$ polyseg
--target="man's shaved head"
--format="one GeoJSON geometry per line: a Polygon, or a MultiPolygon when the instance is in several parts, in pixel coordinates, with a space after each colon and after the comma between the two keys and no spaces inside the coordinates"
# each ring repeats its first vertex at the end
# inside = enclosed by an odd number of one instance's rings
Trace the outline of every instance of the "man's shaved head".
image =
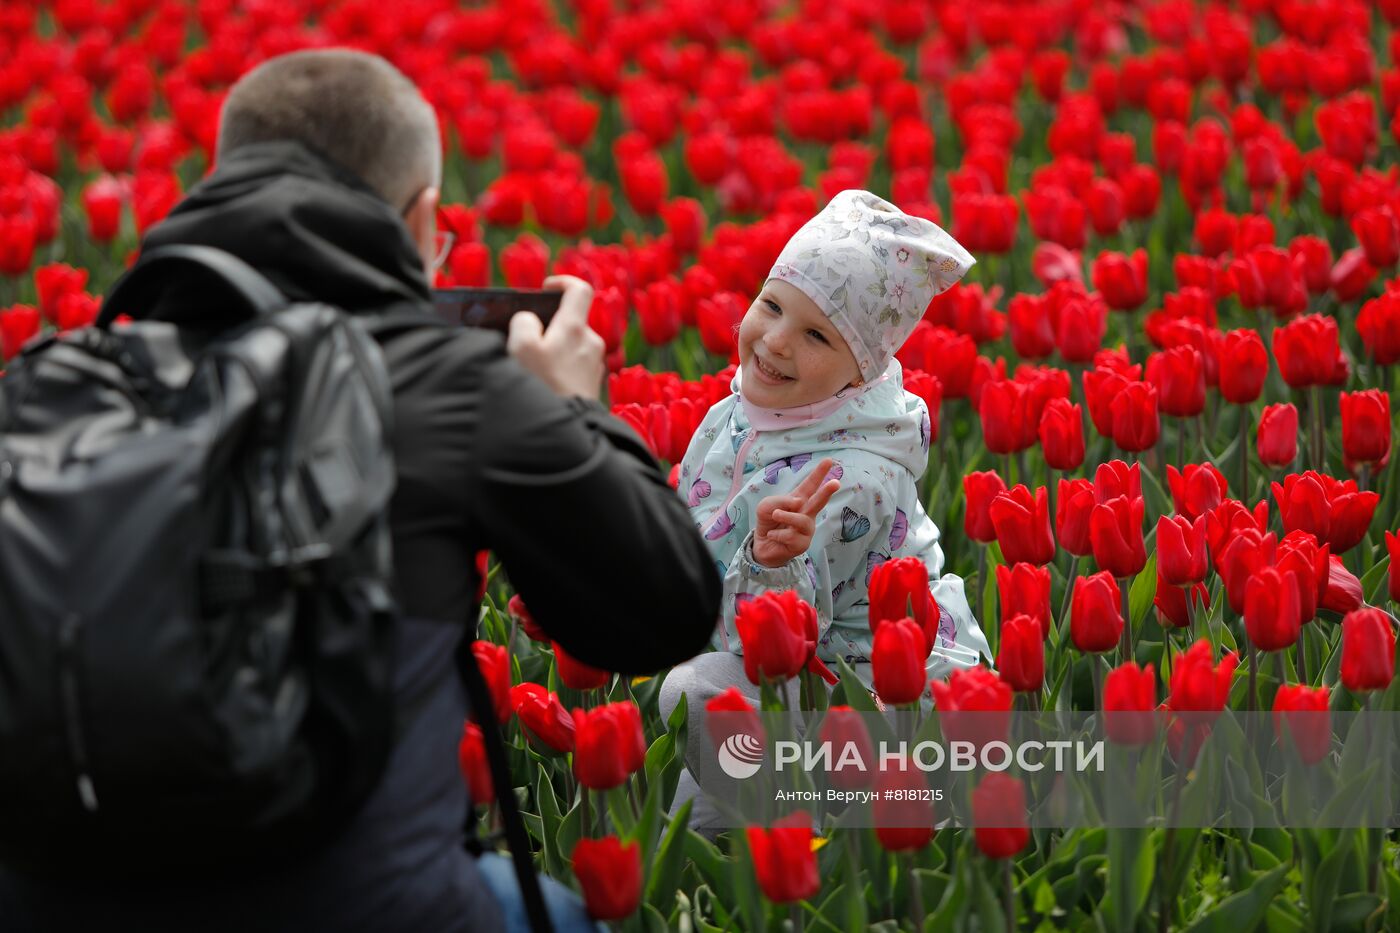
{"type": "Polygon", "coordinates": [[[376,55],[345,49],[298,51],[268,60],[244,76],[231,88],[221,115],[217,159],[246,144],[289,139],[311,146],[356,174],[400,212],[412,196],[427,186],[440,187],[441,153],[436,114],[411,81],[386,60],[376,55]]]}

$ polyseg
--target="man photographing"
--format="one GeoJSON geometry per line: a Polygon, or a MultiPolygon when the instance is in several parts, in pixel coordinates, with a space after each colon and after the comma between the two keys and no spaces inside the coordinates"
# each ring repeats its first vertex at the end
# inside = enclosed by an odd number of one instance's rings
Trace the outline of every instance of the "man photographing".
{"type": "MultiPolygon", "coordinates": [[[[143,250],[172,245],[212,246],[243,259],[294,301],[323,302],[369,318],[390,312],[409,323],[385,332],[380,340],[393,391],[393,445],[397,482],[390,512],[399,618],[394,629],[394,695],[403,716],[385,772],[375,790],[342,832],[315,854],[271,873],[254,864],[191,883],[34,879],[0,872],[0,913],[5,930],[74,928],[447,931],[501,929],[512,914],[510,866],[475,862],[461,847],[467,799],[455,757],[467,706],[452,656],[477,616],[475,553],[494,551],[540,624],[570,653],[587,664],[625,674],[648,673],[691,657],[706,644],[717,616],[720,582],[686,510],[635,433],[607,413],[597,400],[604,369],[602,340],[586,326],[592,287],[570,276],[547,279],[545,286],[563,291],[561,307],[546,329],[533,314],[516,315],[507,340],[486,331],[438,326],[429,307],[442,151],[433,110],[404,76],[379,57],[346,50],[295,52],[263,63],[232,87],[222,114],[215,170],[144,241],[143,250]]],[[[160,301],[192,301],[188,290],[172,284],[160,301]]]]}

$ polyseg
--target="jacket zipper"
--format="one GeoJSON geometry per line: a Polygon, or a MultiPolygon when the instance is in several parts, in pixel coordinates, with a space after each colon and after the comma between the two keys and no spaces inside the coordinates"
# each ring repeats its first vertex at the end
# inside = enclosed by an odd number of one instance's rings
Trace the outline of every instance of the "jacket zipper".
{"type": "Polygon", "coordinates": [[[97,812],[98,802],[88,760],[79,701],[76,656],[76,639],[83,620],[78,613],[69,613],[62,620],[59,630],[59,668],[61,704],[70,753],[77,773],[77,793],[85,809],[90,812],[97,812]]]}

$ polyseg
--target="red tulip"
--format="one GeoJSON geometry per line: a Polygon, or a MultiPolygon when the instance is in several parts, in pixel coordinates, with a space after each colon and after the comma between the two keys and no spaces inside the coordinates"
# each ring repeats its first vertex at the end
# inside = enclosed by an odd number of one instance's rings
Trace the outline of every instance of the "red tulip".
{"type": "Polygon", "coordinates": [[[620,162],[618,168],[623,193],[632,207],[640,216],[647,217],[657,216],[667,196],[669,186],[665,166],[659,155],[651,151],[635,155],[620,162]]]}
{"type": "Polygon", "coordinates": [[[1025,614],[1037,620],[1043,638],[1048,638],[1052,622],[1051,613],[1051,575],[1048,568],[1027,563],[1019,563],[1009,566],[999,564],[996,568],[996,577],[1002,623],[1014,615],[1025,614]]]}
{"type": "Polygon", "coordinates": [[[1027,387],[1020,382],[1004,379],[990,382],[983,387],[978,405],[985,445],[991,453],[1006,454],[1025,449],[1034,441],[1034,435],[1027,430],[1036,426],[1028,425],[1027,387]]]}
{"type": "Polygon", "coordinates": [[[786,680],[797,675],[814,656],[817,634],[815,610],[790,589],[781,593],[765,592],[750,600],[741,602],[736,613],[735,624],[743,646],[745,673],[753,684],[760,684],[760,676],[777,681],[786,680]]]}
{"type": "Polygon", "coordinates": [[[587,690],[605,687],[611,679],[611,673],[580,662],[565,652],[561,645],[554,641],[553,647],[559,678],[566,686],[576,690],[587,690]]]}
{"type": "Polygon", "coordinates": [[[1270,466],[1287,466],[1292,464],[1297,453],[1298,412],[1291,402],[1266,406],[1261,415],[1256,436],[1256,444],[1261,462],[1270,466]]]}
{"type": "Polygon", "coordinates": [[[716,751],[734,734],[745,734],[761,741],[765,733],[754,706],[737,687],[730,686],[705,703],[706,714],[705,721],[707,730],[716,751]]]}
{"type": "Polygon", "coordinates": [[[1152,384],[1144,382],[1128,382],[1110,403],[1112,422],[1111,434],[1114,444],[1122,450],[1131,452],[1146,450],[1156,445],[1160,430],[1157,390],[1152,384]]]}
{"type": "Polygon", "coordinates": [[[580,838],[572,851],[573,871],[583,891],[585,906],[590,917],[599,920],[619,920],[631,916],[640,902],[642,890],[642,871],[640,847],[637,841],[622,842],[613,834],[600,839],[580,838]]]}
{"type": "Polygon", "coordinates": [[[87,269],[77,269],[66,264],[50,263],[35,270],[34,278],[39,304],[39,309],[43,317],[51,322],[57,322],[59,301],[66,295],[83,293],[89,274],[87,269]]]}
{"type": "Polygon", "coordinates": [[[1073,291],[1067,289],[1058,306],[1058,313],[1051,311],[1051,318],[1054,323],[1055,345],[1065,362],[1088,362],[1100,348],[1107,325],[1108,307],[1097,293],[1090,295],[1083,294],[1081,287],[1076,282],[1073,291]]]}
{"type": "Polygon", "coordinates": [[[963,478],[965,511],[964,530],[969,539],[987,544],[997,539],[997,533],[990,514],[991,503],[1000,494],[1006,492],[1006,486],[1000,476],[995,471],[969,472],[963,478]]]}
{"type": "Polygon", "coordinates": [[[1085,454],[1085,444],[1081,408],[1067,399],[1058,397],[1048,400],[1041,414],[1038,433],[1047,465],[1053,469],[1066,470],[1076,470],[1082,464],[1085,454]]]}
{"type": "Polygon", "coordinates": [[[1205,530],[1206,526],[1205,516],[1197,517],[1193,522],[1183,516],[1162,516],[1158,521],[1156,543],[1159,573],[1167,583],[1174,586],[1203,581],[1209,567],[1205,530]]]}
{"type": "Polygon", "coordinates": [[[489,805],[494,799],[494,788],[481,730],[475,723],[468,721],[464,725],[464,732],[458,747],[458,759],[460,771],[466,783],[472,805],[489,805]]]}
{"type": "Polygon", "coordinates": [[[1017,614],[1003,620],[997,660],[997,666],[1002,678],[1016,692],[1039,691],[1044,685],[1045,666],[1044,651],[1045,636],[1037,618],[1024,614],[1017,614]]]}
{"type": "Polygon", "coordinates": [[[508,286],[512,288],[538,289],[545,278],[549,259],[549,248],[542,240],[531,234],[523,234],[513,242],[500,249],[500,265],[508,286]]]}
{"type": "Polygon", "coordinates": [[[89,237],[97,243],[107,243],[115,238],[120,229],[122,210],[128,195],[126,186],[110,175],[101,175],[86,186],[83,190],[81,198],[88,222],[89,237]]]}
{"type": "Polygon", "coordinates": [[[487,685],[498,723],[508,722],[513,710],[510,694],[511,684],[511,667],[508,653],[505,647],[481,640],[472,643],[472,653],[487,685]]]}
{"type": "Polygon", "coordinates": [[[1034,497],[1024,485],[1018,485],[1010,490],[997,494],[988,509],[1006,563],[1026,562],[1034,564],[1047,564],[1054,558],[1055,546],[1049,521],[1047,492],[1044,487],[1037,487],[1034,497]]]}
{"type": "Polygon", "coordinates": [[[810,814],[797,810],[790,818],[785,818],[768,830],[755,827],[747,828],[746,835],[759,887],[767,898],[776,903],[787,903],[811,898],[820,890],[821,884],[815,853],[811,848],[812,831],[810,814]]]}
{"type": "Polygon", "coordinates": [[[1091,575],[1076,578],[1073,583],[1073,594],[1071,600],[1071,639],[1078,650],[1090,653],[1108,652],[1118,645],[1124,626],[1120,607],[1121,593],[1114,575],[1106,570],[1091,575]]]}
{"type": "Polygon", "coordinates": [[[1205,515],[1214,510],[1228,495],[1227,483],[1223,475],[1210,463],[1197,464],[1186,464],[1180,472],[1172,465],[1167,466],[1168,483],[1176,511],[1186,518],[1192,520],[1205,515]]]}
{"type": "Polygon", "coordinates": [[[923,848],[934,837],[936,818],[932,800],[924,796],[928,790],[927,775],[906,758],[895,764],[882,766],[876,779],[872,812],[877,840],[885,851],[911,851],[923,848]]]}
{"type": "Polygon", "coordinates": [[[528,737],[537,740],[535,744],[543,743],[547,748],[560,753],[573,751],[575,746],[575,722],[561,704],[556,694],[535,683],[525,682],[511,687],[510,692],[511,703],[528,737]]]}
{"type": "Polygon", "coordinates": [[[1177,346],[1149,356],[1147,366],[1147,379],[1156,389],[1160,412],[1177,417],[1192,417],[1204,411],[1206,383],[1204,361],[1199,351],[1190,346],[1177,346]]]}
{"type": "Polygon", "coordinates": [[[1339,301],[1348,302],[1360,297],[1366,291],[1376,274],[1376,270],[1366,259],[1363,248],[1357,247],[1343,253],[1332,269],[1330,288],[1339,301]]]}
{"type": "Polygon", "coordinates": [[[1384,204],[1377,207],[1367,207],[1356,212],[1351,219],[1351,227],[1364,251],[1368,264],[1378,268],[1386,268],[1395,264],[1400,257],[1400,224],[1390,206],[1384,204]]]}
{"type": "Polygon", "coordinates": [[[1276,551],[1276,565],[1281,572],[1293,574],[1299,596],[1299,614],[1301,623],[1306,623],[1315,617],[1319,603],[1325,597],[1330,575],[1330,547],[1325,544],[1319,546],[1314,536],[1307,532],[1298,530],[1289,533],[1278,543],[1276,551]]]}
{"type": "Polygon", "coordinates": [[[1092,370],[1087,370],[1082,373],[1081,380],[1092,423],[1100,436],[1113,437],[1113,415],[1112,404],[1130,381],[1128,376],[1116,370],[1097,366],[1092,370]]]}
{"type": "Polygon", "coordinates": [[[1097,502],[1094,484],[1084,479],[1067,480],[1062,478],[1059,482],[1055,521],[1055,535],[1064,550],[1077,556],[1086,556],[1092,553],[1090,519],[1097,502]]]}
{"type": "Polygon", "coordinates": [[[1302,235],[1294,238],[1288,245],[1289,254],[1300,267],[1307,290],[1311,294],[1322,294],[1330,288],[1333,259],[1330,244],[1322,237],[1302,235]]]}
{"type": "Polygon", "coordinates": [[[1330,554],[1326,589],[1319,604],[1321,608],[1342,614],[1361,608],[1365,604],[1359,579],[1346,568],[1340,556],[1330,554]]]}
{"type": "Polygon", "coordinates": [[[8,308],[0,309],[0,358],[12,359],[19,354],[25,343],[38,334],[42,323],[40,313],[36,308],[25,305],[15,305],[8,308]]]}
{"type": "Polygon", "coordinates": [[[876,693],[888,704],[913,703],[924,693],[925,661],[929,653],[929,646],[924,632],[914,620],[906,619],[882,621],[875,630],[871,656],[872,677],[876,693]]]}
{"type": "Polygon", "coordinates": [[[1336,322],[1334,318],[1313,314],[1300,317],[1276,329],[1272,336],[1273,352],[1284,380],[1290,387],[1303,388],[1315,385],[1326,385],[1331,378],[1340,349],[1336,322]]]}
{"type": "Polygon", "coordinates": [[[1138,249],[1130,257],[1116,252],[1103,252],[1094,261],[1091,278],[1095,288],[1102,294],[1109,307],[1115,310],[1132,310],[1141,306],[1147,298],[1147,287],[1148,257],[1145,249],[1138,249]]]}
{"type": "Polygon", "coordinates": [[[1380,609],[1365,607],[1348,612],[1342,621],[1342,656],[1340,672],[1342,683],[1353,693],[1387,689],[1394,678],[1396,638],[1392,619],[1380,609]]]}
{"type": "Polygon", "coordinates": [[[1108,673],[1103,682],[1103,700],[1105,732],[1109,740],[1122,745],[1144,745],[1151,741],[1156,731],[1154,710],[1157,705],[1154,669],[1151,663],[1140,669],[1135,662],[1126,662],[1108,673]]]}
{"type": "Polygon", "coordinates": [[[859,755],[861,762],[868,763],[875,761],[871,737],[860,713],[848,706],[838,705],[829,708],[823,718],[819,734],[820,741],[835,749],[837,763],[828,771],[828,780],[832,786],[846,790],[869,787],[876,778],[868,768],[857,768],[853,762],[841,763],[842,751],[848,747],[854,748],[859,755]]]}
{"type": "Polygon", "coordinates": [[[1233,673],[1238,664],[1238,656],[1233,652],[1227,653],[1218,664],[1212,664],[1213,650],[1209,641],[1201,638],[1174,660],[1167,707],[1176,712],[1195,712],[1218,713],[1223,710],[1228,698],[1233,673]]]}
{"type": "Polygon", "coordinates": [[[576,741],[573,758],[573,771],[581,785],[597,790],[605,790],[622,785],[631,773],[641,768],[644,763],[646,747],[640,711],[634,702],[625,701],[605,704],[589,710],[575,709],[573,713],[576,741]]]}
{"type": "Polygon", "coordinates": [[[1136,463],[1130,465],[1123,461],[1116,459],[1099,464],[1095,471],[1094,486],[1097,504],[1122,496],[1132,499],[1142,499],[1140,465],[1136,463]]]}
{"type": "Polygon", "coordinates": [[[1400,361],[1400,292],[1388,291],[1382,295],[1363,304],[1356,321],[1356,327],[1368,354],[1375,363],[1388,366],[1400,361]]]}
{"type": "Polygon", "coordinates": [[[1328,475],[1307,471],[1302,474],[1289,474],[1282,485],[1276,482],[1272,484],[1274,496],[1278,502],[1285,531],[1299,529],[1310,532],[1320,541],[1327,541],[1334,555],[1339,555],[1351,549],[1365,537],[1379,500],[1378,493],[1359,491],[1355,480],[1339,481],[1328,475]]]}
{"type": "Polygon", "coordinates": [[[1144,503],[1143,499],[1130,499],[1124,496],[1115,498],[1096,506],[1090,520],[1091,543],[1096,562],[1101,569],[1108,571],[1115,577],[1129,577],[1139,572],[1146,563],[1146,558],[1142,530],[1144,503]]]}
{"type": "Polygon", "coordinates": [[[979,748],[990,741],[1005,740],[1009,726],[1013,694],[1012,688],[995,673],[983,667],[977,666],[967,669],[954,670],[946,681],[935,680],[929,685],[945,736],[952,741],[970,741],[979,748]]]}
{"type": "Polygon", "coordinates": [[[1153,604],[1158,610],[1161,626],[1182,629],[1191,629],[1193,616],[1208,605],[1209,595],[1204,583],[1195,583],[1185,587],[1167,583],[1158,570],[1153,604]],[[1189,591],[1192,607],[1188,607],[1187,600],[1189,591]]]}
{"type": "MultiPolygon", "coordinates": [[[[908,369],[904,374],[904,389],[924,401],[928,412],[930,434],[927,442],[930,447],[938,441],[940,422],[940,414],[942,395],[942,386],[940,380],[931,374],[908,369]]],[[[704,412],[699,413],[703,419],[704,412]]]]}
{"type": "Polygon", "coordinates": [[[1290,647],[1297,642],[1300,629],[1300,612],[1296,587],[1275,567],[1262,567],[1251,576],[1246,585],[1244,621],[1247,635],[1252,643],[1262,651],[1276,651],[1290,647]]]}
{"type": "Polygon", "coordinates": [[[1019,212],[1016,200],[1006,195],[961,193],[953,197],[953,237],[971,251],[997,254],[1009,252],[1014,242],[1019,212]]]}
{"type": "Polygon", "coordinates": [[[1285,731],[1302,761],[1309,765],[1316,764],[1326,757],[1331,745],[1330,690],[1326,685],[1315,688],[1299,684],[1284,684],[1279,687],[1274,697],[1272,716],[1276,737],[1281,744],[1285,742],[1285,731]]]}
{"type": "Polygon", "coordinates": [[[1359,463],[1382,469],[1389,460],[1392,428],[1388,393],[1376,388],[1352,393],[1340,393],[1340,406],[1344,459],[1348,469],[1359,463]]]}
{"type": "Polygon", "coordinates": [[[983,854],[992,859],[1010,858],[1024,849],[1030,837],[1024,787],[1021,781],[1004,772],[993,772],[984,777],[972,793],[972,817],[976,844],[983,854]]]}

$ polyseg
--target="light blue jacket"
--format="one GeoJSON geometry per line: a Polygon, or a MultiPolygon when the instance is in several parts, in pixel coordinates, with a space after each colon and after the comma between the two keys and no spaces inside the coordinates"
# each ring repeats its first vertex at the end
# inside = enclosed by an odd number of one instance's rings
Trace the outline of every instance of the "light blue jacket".
{"type": "Polygon", "coordinates": [[[794,590],[816,608],[819,625],[818,656],[829,663],[840,657],[853,664],[868,660],[872,641],[868,620],[868,582],[875,567],[889,558],[920,556],[930,571],[931,591],[942,613],[939,636],[926,665],[930,679],[943,679],[954,669],[974,666],[980,655],[992,661],[986,639],[972,613],[960,577],[944,573],[939,530],[922,508],[918,482],[928,465],[930,418],[924,401],[903,389],[901,365],[892,359],[885,379],[816,423],[781,431],[753,431],[738,397],[739,375],[732,382],[734,394],[712,407],[696,431],[682,464],[678,485],[725,581],[721,613],[712,642],[717,649],[742,653],[733,620],[738,602],[767,590],[794,590]],[[789,493],[825,456],[835,460],[842,485],[817,518],[815,535],[807,553],[778,568],[766,568],[752,560],[753,516],[762,498],[789,493]]]}

